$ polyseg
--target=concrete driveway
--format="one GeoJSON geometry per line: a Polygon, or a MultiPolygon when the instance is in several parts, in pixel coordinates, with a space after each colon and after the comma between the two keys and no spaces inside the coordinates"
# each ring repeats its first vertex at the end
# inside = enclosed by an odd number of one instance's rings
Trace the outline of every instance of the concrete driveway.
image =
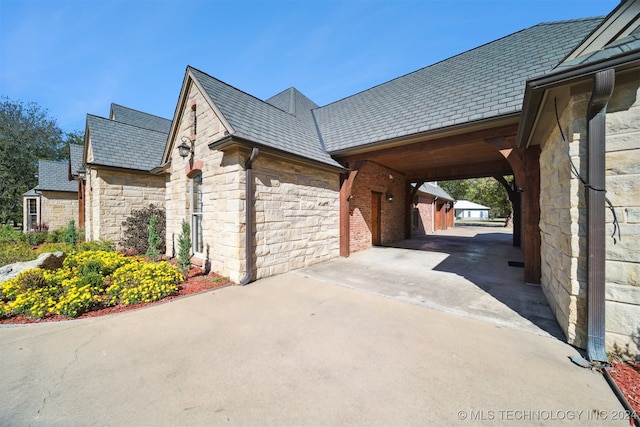
{"type": "Polygon", "coordinates": [[[412,303],[458,315],[482,320],[497,325],[531,332],[564,340],[564,335],[549,306],[540,286],[524,283],[524,269],[516,266],[509,266],[509,262],[522,263],[522,249],[513,247],[511,228],[471,226],[453,228],[417,238],[395,242],[392,247],[375,247],[368,250],[354,253],[348,258],[341,258],[315,265],[296,271],[299,275],[328,283],[351,288],[412,303]]]}
{"type": "Polygon", "coordinates": [[[93,319],[0,328],[0,426],[91,426],[260,425],[514,425],[603,425],[629,425],[620,418],[622,408],[600,374],[572,365],[567,358],[578,352],[557,339],[499,325],[308,278],[298,274],[287,274],[255,282],[247,287],[229,287],[135,311],[93,319]]]}

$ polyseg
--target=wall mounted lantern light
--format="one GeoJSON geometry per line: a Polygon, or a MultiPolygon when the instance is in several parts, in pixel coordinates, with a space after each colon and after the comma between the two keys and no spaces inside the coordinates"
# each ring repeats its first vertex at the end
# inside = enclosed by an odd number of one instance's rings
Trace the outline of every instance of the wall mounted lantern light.
{"type": "Polygon", "coordinates": [[[388,192],[388,193],[385,194],[385,196],[389,202],[392,202],[394,197],[393,194],[388,192]]]}
{"type": "Polygon", "coordinates": [[[449,210],[451,207],[451,205],[448,201],[445,205],[446,210],[449,210]]]}
{"type": "Polygon", "coordinates": [[[194,141],[192,138],[186,137],[182,137],[181,141],[183,142],[178,146],[179,155],[183,158],[185,158],[189,156],[194,154],[194,141]]]}

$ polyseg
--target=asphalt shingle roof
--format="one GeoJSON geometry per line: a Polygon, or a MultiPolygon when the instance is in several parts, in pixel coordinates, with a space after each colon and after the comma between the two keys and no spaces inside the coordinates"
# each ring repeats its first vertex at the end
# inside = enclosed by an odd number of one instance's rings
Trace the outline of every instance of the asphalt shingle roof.
{"type": "Polygon", "coordinates": [[[518,32],[328,105],[314,110],[319,130],[328,152],[337,152],[390,139],[465,123],[521,112],[526,79],[546,74],[555,67],[601,22],[602,18],[588,18],[575,20],[540,24],[518,32]]]}
{"type": "Polygon", "coordinates": [[[306,108],[313,103],[297,91],[293,93],[293,108],[290,101],[287,105],[286,93],[271,99],[273,103],[268,103],[235,88],[196,69],[189,67],[194,76],[231,126],[232,130],[232,135],[296,155],[332,166],[342,167],[324,151],[313,120],[311,114],[305,114],[306,108]],[[295,115],[288,112],[295,108],[295,115]]]}
{"type": "Polygon", "coordinates": [[[127,124],[145,129],[161,132],[168,134],[170,131],[172,121],[167,119],[139,111],[113,103],[111,105],[110,118],[118,122],[127,124]]]}
{"type": "Polygon", "coordinates": [[[74,144],[69,144],[70,155],[69,160],[71,167],[71,172],[73,176],[77,176],[79,171],[83,170],[83,152],[84,148],[82,145],[74,144]]]}
{"type": "Polygon", "coordinates": [[[558,66],[554,71],[558,71],[579,66],[582,66],[602,60],[608,59],[615,56],[628,53],[634,51],[640,50],[640,25],[632,34],[619,40],[613,42],[607,45],[602,49],[588,54],[577,57],[570,61],[565,62],[558,66]]]}
{"type": "Polygon", "coordinates": [[[134,170],[148,171],[160,165],[168,134],[92,115],[87,115],[87,128],[94,156],[90,164],[115,167],[134,170]]]}
{"type": "Polygon", "coordinates": [[[78,186],[77,181],[68,179],[68,173],[69,161],[61,161],[39,160],[38,175],[38,184],[35,188],[35,190],[42,191],[53,191],[76,192],[78,191],[78,186]]]}
{"type": "Polygon", "coordinates": [[[445,190],[438,186],[430,183],[424,183],[419,189],[419,191],[435,196],[452,201],[456,200],[448,194],[445,190]]]}

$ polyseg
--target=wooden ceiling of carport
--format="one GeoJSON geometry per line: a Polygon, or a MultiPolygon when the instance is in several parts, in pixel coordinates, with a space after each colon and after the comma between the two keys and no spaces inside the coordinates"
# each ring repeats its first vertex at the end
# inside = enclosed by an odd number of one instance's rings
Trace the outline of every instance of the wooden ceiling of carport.
{"type": "MultiPolygon", "coordinates": [[[[471,130],[452,135],[437,137],[433,135],[416,137],[386,147],[370,147],[369,151],[335,157],[339,160],[351,164],[361,160],[371,161],[403,174],[409,182],[430,181],[437,181],[495,176],[500,175],[504,176],[513,174],[512,169],[504,154],[498,148],[507,146],[514,147],[518,124],[513,123],[490,128],[471,130]]],[[[522,152],[517,152],[518,156],[522,159],[522,152]]]]}

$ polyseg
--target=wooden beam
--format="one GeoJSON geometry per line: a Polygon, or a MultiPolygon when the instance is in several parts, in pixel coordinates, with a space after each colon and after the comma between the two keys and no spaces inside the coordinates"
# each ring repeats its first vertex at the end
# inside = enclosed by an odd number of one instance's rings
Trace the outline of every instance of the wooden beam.
{"type": "Polygon", "coordinates": [[[419,188],[423,185],[425,181],[419,181],[415,183],[415,186],[412,186],[408,180],[406,183],[407,189],[407,193],[405,211],[405,238],[410,240],[411,236],[411,228],[412,206],[414,198],[419,190],[419,188]]]}
{"type": "Polygon", "coordinates": [[[524,164],[520,154],[515,147],[515,139],[510,137],[500,137],[498,138],[485,139],[486,143],[498,151],[508,162],[512,169],[515,180],[516,186],[520,188],[524,188],[525,182],[525,177],[524,164]]]}
{"type": "Polygon", "coordinates": [[[496,162],[495,161],[452,166],[439,167],[410,172],[406,176],[409,181],[413,182],[421,180],[426,182],[433,181],[450,180],[485,177],[491,177],[495,175],[512,175],[512,171],[508,164],[503,160],[496,162]]]}
{"type": "Polygon", "coordinates": [[[540,167],[539,163],[540,151],[540,146],[530,146],[525,150],[524,161],[526,181],[526,185],[524,195],[524,261],[525,267],[524,276],[525,282],[530,283],[539,284],[541,280],[541,240],[539,224],[540,218],[540,206],[539,202],[540,192],[540,167]]]}
{"type": "Polygon", "coordinates": [[[468,132],[443,138],[433,139],[402,145],[387,148],[373,149],[367,152],[343,156],[335,156],[340,161],[351,162],[359,160],[372,160],[383,157],[421,152],[432,149],[443,148],[449,148],[467,144],[473,142],[506,136],[511,137],[517,134],[518,123],[504,126],[472,132],[468,132]]]}
{"type": "Polygon", "coordinates": [[[347,174],[343,174],[340,190],[340,216],[339,220],[340,224],[340,256],[347,257],[350,255],[350,210],[349,201],[352,195],[352,189],[357,175],[364,163],[363,160],[355,163],[353,168],[347,174]]]}

